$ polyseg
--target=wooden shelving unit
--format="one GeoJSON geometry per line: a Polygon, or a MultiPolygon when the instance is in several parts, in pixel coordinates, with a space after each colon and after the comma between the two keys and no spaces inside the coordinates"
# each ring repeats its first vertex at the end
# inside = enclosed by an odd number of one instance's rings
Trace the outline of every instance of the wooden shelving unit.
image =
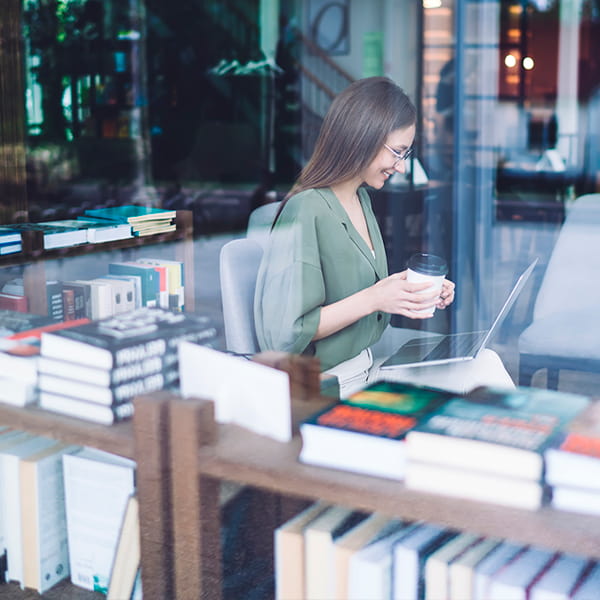
{"type": "Polygon", "coordinates": [[[402,482],[305,465],[298,461],[301,441],[298,435],[289,443],[281,443],[234,426],[215,425],[212,415],[212,404],[201,400],[186,400],[173,396],[170,400],[171,453],[173,513],[173,524],[175,535],[175,590],[177,599],[204,597],[214,599],[221,598],[220,575],[222,568],[220,556],[215,547],[214,531],[219,512],[214,488],[222,479],[252,486],[290,497],[326,501],[368,511],[377,511],[409,520],[423,520],[447,527],[583,555],[600,560],[600,518],[546,508],[530,511],[418,492],[406,488],[402,482]],[[190,473],[196,473],[198,477],[193,482],[190,473]]]}

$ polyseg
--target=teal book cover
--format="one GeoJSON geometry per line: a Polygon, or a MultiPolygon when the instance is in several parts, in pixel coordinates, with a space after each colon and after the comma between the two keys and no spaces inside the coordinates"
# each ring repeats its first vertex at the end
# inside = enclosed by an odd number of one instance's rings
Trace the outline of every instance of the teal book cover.
{"type": "Polygon", "coordinates": [[[134,223],[147,220],[166,219],[174,218],[176,215],[176,211],[157,208],[133,205],[122,205],[124,206],[109,207],[85,210],[85,215],[98,219],[103,219],[120,223],[134,223]]]}

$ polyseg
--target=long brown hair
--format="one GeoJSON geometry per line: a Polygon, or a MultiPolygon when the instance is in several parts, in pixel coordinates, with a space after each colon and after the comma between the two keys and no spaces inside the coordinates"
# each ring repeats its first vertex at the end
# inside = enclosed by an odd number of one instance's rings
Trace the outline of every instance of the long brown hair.
{"type": "Polygon", "coordinates": [[[323,121],[313,154],[280,206],[278,214],[289,197],[306,189],[327,187],[351,179],[359,174],[372,162],[390,133],[395,130],[406,128],[416,123],[416,109],[404,91],[390,79],[385,77],[371,77],[354,81],[334,99],[323,121]]]}

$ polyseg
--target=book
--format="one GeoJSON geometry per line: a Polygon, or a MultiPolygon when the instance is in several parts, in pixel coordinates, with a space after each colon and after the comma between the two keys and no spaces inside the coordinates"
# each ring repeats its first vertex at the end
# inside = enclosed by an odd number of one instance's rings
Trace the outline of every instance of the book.
{"type": "Polygon", "coordinates": [[[47,315],[54,321],[62,321],[64,317],[64,307],[62,295],[62,285],[60,281],[56,280],[46,280],[47,315]]]}
{"type": "Polygon", "coordinates": [[[114,207],[105,207],[97,209],[88,209],[84,211],[84,215],[97,219],[110,221],[120,223],[126,223],[133,224],[147,221],[166,220],[170,220],[176,218],[176,211],[152,207],[133,205],[123,205],[114,207]]]}
{"type": "Polygon", "coordinates": [[[85,315],[93,320],[97,320],[110,317],[115,313],[114,293],[111,285],[105,281],[100,279],[78,280],[78,282],[85,283],[89,288],[89,314],[85,315]]]}
{"type": "Polygon", "coordinates": [[[529,600],[529,589],[550,567],[558,557],[556,553],[535,547],[529,547],[517,557],[492,577],[489,587],[489,600],[505,600],[509,598],[517,600],[529,600]]]}
{"type": "Polygon", "coordinates": [[[452,538],[431,554],[426,560],[424,566],[425,595],[425,600],[436,600],[442,598],[450,598],[451,591],[450,586],[450,567],[452,563],[481,541],[482,537],[468,532],[461,532],[452,538]]]}
{"type": "Polygon", "coordinates": [[[91,322],[59,331],[46,332],[42,335],[41,346],[41,354],[50,358],[65,359],[95,368],[110,369],[138,362],[150,357],[171,355],[173,360],[177,362],[177,347],[182,340],[188,340],[197,343],[207,343],[216,338],[218,332],[210,318],[206,315],[191,313],[178,313],[158,308],[143,307],[134,311],[119,314],[107,319],[91,322]]]}
{"type": "Polygon", "coordinates": [[[117,545],[111,569],[107,594],[107,600],[128,600],[132,597],[140,567],[140,538],[139,503],[136,495],[132,494],[128,499],[119,533],[117,545]]]}
{"type": "Polygon", "coordinates": [[[137,308],[136,303],[136,284],[133,278],[127,277],[102,277],[91,281],[110,286],[112,296],[112,302],[113,314],[128,312],[137,308]]]}
{"type": "Polygon", "coordinates": [[[595,564],[580,583],[571,597],[572,600],[596,600],[600,595],[600,564],[595,564]]]}
{"type": "Polygon", "coordinates": [[[582,513],[600,515],[600,490],[589,488],[584,488],[562,485],[555,485],[552,489],[551,505],[556,509],[582,513]]]}
{"type": "Polygon", "coordinates": [[[307,600],[320,600],[324,598],[333,598],[335,586],[333,545],[334,541],[366,518],[366,514],[346,507],[335,505],[327,509],[306,526],[304,532],[305,562],[305,591],[307,600]]]}
{"type": "Polygon", "coordinates": [[[0,402],[11,405],[23,407],[35,403],[38,397],[38,391],[36,382],[27,381],[16,377],[5,377],[0,375],[0,402]]]}
{"type": "Polygon", "coordinates": [[[455,395],[442,390],[395,382],[376,382],[346,399],[333,404],[301,423],[302,448],[299,457],[300,461],[314,465],[346,470],[395,479],[403,479],[406,465],[406,434],[424,417],[437,409],[455,395]]]}
{"type": "Polygon", "coordinates": [[[134,406],[132,401],[126,401],[119,404],[108,405],[104,405],[67,396],[39,390],[39,406],[45,410],[103,425],[112,425],[116,423],[133,417],[134,406]]]}
{"type": "Polygon", "coordinates": [[[63,377],[48,373],[39,373],[38,384],[40,391],[67,396],[88,402],[110,406],[114,404],[120,404],[132,399],[136,396],[163,389],[178,380],[178,370],[174,368],[165,372],[158,372],[115,384],[103,386],[80,381],[67,377],[63,377]]]}
{"type": "Polygon", "coordinates": [[[155,221],[153,222],[137,224],[132,225],[132,228],[134,236],[146,236],[161,233],[171,232],[176,230],[176,224],[163,221],[161,222],[155,221]]]}
{"type": "Polygon", "coordinates": [[[465,397],[453,399],[413,428],[407,435],[407,453],[409,461],[437,464],[518,478],[542,481],[544,452],[565,425],[589,404],[589,398],[581,395],[536,388],[517,388],[509,391],[490,388],[476,388],[465,397]]]}
{"type": "Polygon", "coordinates": [[[11,294],[3,292],[0,292],[0,309],[5,310],[19,311],[24,313],[28,312],[29,304],[27,296],[23,295],[11,294]]]}
{"type": "Polygon", "coordinates": [[[428,523],[421,523],[405,537],[396,543],[393,548],[392,571],[393,597],[409,600],[421,600],[424,596],[425,585],[424,574],[424,565],[428,557],[441,546],[455,536],[457,532],[428,523]]]}
{"type": "Polygon", "coordinates": [[[185,310],[185,304],[184,298],[185,286],[184,263],[181,261],[145,257],[147,258],[138,258],[137,262],[144,264],[163,266],[167,269],[167,280],[169,299],[169,307],[174,310],[185,310]]]}
{"type": "MultiPolygon", "coordinates": [[[[131,289],[133,293],[133,304],[131,309],[136,309],[142,307],[142,286],[141,277],[138,275],[102,275],[102,279],[131,282],[131,289]]],[[[129,303],[129,297],[127,297],[127,303],[129,303]]]]}
{"type": "Polygon", "coordinates": [[[373,513],[334,541],[333,546],[334,600],[346,600],[348,596],[348,590],[351,556],[362,547],[366,546],[378,538],[384,532],[389,530],[391,520],[388,516],[378,513],[373,513]]]}
{"type": "Polygon", "coordinates": [[[552,485],[592,489],[600,493],[600,400],[593,400],[582,412],[566,425],[562,433],[555,443],[545,451],[546,472],[546,480],[552,485]]]}
{"type": "Polygon", "coordinates": [[[502,569],[513,560],[526,550],[526,547],[506,541],[503,541],[489,553],[475,566],[473,582],[473,600],[489,600],[489,588],[492,578],[502,569]]]}
{"type": "Polygon", "coordinates": [[[131,225],[124,223],[108,223],[104,220],[94,219],[90,217],[79,216],[76,221],[82,224],[87,228],[87,239],[88,243],[100,243],[130,238],[133,237],[131,225]]]}
{"type": "Polygon", "coordinates": [[[474,597],[474,570],[478,563],[499,546],[501,540],[494,538],[482,538],[478,542],[457,558],[450,564],[448,574],[450,591],[449,600],[461,600],[474,597]]]}
{"type": "Polygon", "coordinates": [[[31,223],[33,222],[10,224],[11,228],[18,231],[22,234],[28,232],[41,236],[43,243],[43,249],[48,250],[56,248],[67,247],[87,243],[87,233],[84,227],[65,226],[60,226],[60,220],[54,221],[31,223]]]}
{"type": "Polygon", "coordinates": [[[0,255],[8,255],[18,253],[22,251],[22,245],[20,241],[15,243],[0,243],[0,255]]]}
{"type": "Polygon", "coordinates": [[[0,339],[20,332],[29,330],[52,323],[52,318],[46,316],[29,313],[25,313],[8,309],[0,309],[0,339]]]}
{"type": "Polygon", "coordinates": [[[73,293],[73,299],[69,301],[70,305],[72,301],[72,310],[69,308],[69,315],[75,319],[86,318],[91,318],[91,294],[90,285],[85,280],[74,280],[72,281],[63,281],[62,286],[63,292],[71,290],[73,293]]]}
{"type": "Polygon", "coordinates": [[[21,233],[19,230],[11,228],[9,224],[8,226],[0,226],[0,244],[21,243],[21,233]]]}
{"type": "Polygon", "coordinates": [[[304,530],[307,525],[331,506],[323,502],[316,502],[274,530],[274,560],[275,582],[275,600],[294,600],[305,597],[304,575],[305,571],[304,548],[304,530]]]}
{"type": "Polygon", "coordinates": [[[348,582],[348,600],[378,600],[392,598],[393,587],[392,582],[392,561],[394,545],[409,535],[413,530],[419,526],[417,523],[404,523],[396,519],[390,523],[389,529],[376,540],[354,553],[350,558],[348,582]]]}
{"type": "Polygon", "coordinates": [[[137,263],[133,262],[113,262],[108,264],[108,273],[111,275],[136,275],[141,278],[142,296],[142,306],[151,307],[158,306],[159,282],[159,274],[152,265],[137,263]]]}
{"type": "Polygon", "coordinates": [[[69,562],[64,494],[62,459],[63,454],[76,451],[80,447],[57,442],[45,449],[20,461],[21,524],[23,545],[23,587],[33,589],[42,594],[59,582],[69,576],[69,562]]]}
{"type": "Polygon", "coordinates": [[[20,464],[21,460],[53,445],[55,442],[49,438],[40,436],[32,436],[0,450],[0,511],[4,526],[4,543],[3,547],[7,555],[7,581],[15,581],[22,584],[23,578],[23,551],[21,521],[20,472],[20,464]]]}
{"type": "Polygon", "coordinates": [[[463,468],[457,468],[446,465],[410,460],[406,468],[405,483],[407,488],[425,492],[514,507],[530,510],[534,510],[545,504],[549,497],[548,487],[540,480],[534,480],[463,468]]]}
{"type": "Polygon", "coordinates": [[[528,600],[569,600],[574,589],[586,570],[590,565],[590,561],[583,557],[570,554],[562,554],[557,558],[546,572],[530,587],[528,600]]]}
{"type": "Polygon", "coordinates": [[[70,579],[73,584],[86,589],[107,593],[109,581],[122,523],[129,497],[135,492],[135,461],[87,447],[63,456],[63,470],[70,569],[70,579]]]}

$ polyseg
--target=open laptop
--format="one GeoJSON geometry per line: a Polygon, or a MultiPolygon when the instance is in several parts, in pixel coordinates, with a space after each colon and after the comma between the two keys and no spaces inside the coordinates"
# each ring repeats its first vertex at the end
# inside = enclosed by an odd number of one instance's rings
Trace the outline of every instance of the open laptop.
{"type": "Polygon", "coordinates": [[[524,287],[538,261],[537,257],[519,277],[513,287],[489,329],[481,331],[425,336],[411,339],[400,347],[394,354],[384,361],[380,368],[384,370],[404,366],[426,366],[474,359],[486,346],[492,335],[499,329],[524,287]]]}

